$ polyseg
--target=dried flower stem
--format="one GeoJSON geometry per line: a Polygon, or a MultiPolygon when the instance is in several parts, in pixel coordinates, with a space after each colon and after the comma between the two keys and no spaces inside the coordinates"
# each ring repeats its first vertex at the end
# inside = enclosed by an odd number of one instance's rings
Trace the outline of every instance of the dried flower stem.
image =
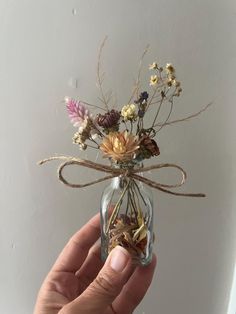
{"type": "Polygon", "coordinates": [[[97,145],[98,146],[94,148],[99,149],[99,144],[92,138],[90,138],[88,139],[97,145]]]}
{"type": "Polygon", "coordinates": [[[139,188],[138,185],[135,180],[133,181],[135,185],[142,200],[145,206],[147,205],[143,197],[142,193],[141,193],[139,188]]]}
{"type": "MultiPolygon", "coordinates": [[[[152,128],[156,127],[155,126],[156,121],[160,112],[161,107],[163,103],[166,99],[167,102],[167,99],[169,103],[171,103],[171,105],[169,113],[164,123],[166,123],[169,119],[171,115],[173,108],[173,98],[175,94],[176,90],[176,87],[175,89],[171,95],[167,98],[165,97],[167,96],[170,89],[168,89],[166,93],[163,96],[160,102],[160,104],[158,108],[157,112],[152,125],[152,128]]],[[[162,126],[155,132],[157,133],[163,126],[162,126]]]]}
{"type": "Polygon", "coordinates": [[[130,182],[129,180],[123,191],[119,199],[116,204],[109,220],[109,221],[106,232],[108,232],[110,227],[110,225],[112,225],[117,216],[118,212],[119,212],[119,208],[120,204],[121,203],[124,196],[129,186],[130,182]]]}
{"type": "Polygon", "coordinates": [[[135,195],[133,189],[134,188],[130,188],[131,197],[131,201],[133,205],[133,210],[135,217],[136,222],[138,225],[138,215],[137,211],[139,207],[139,205],[138,207],[135,199],[135,195]]]}
{"type": "MultiPolygon", "coordinates": [[[[139,187],[134,185],[133,183],[133,189],[132,189],[135,196],[136,194],[137,202],[138,202],[138,206],[136,207],[138,212],[138,216],[141,217],[142,217],[142,213],[141,208],[139,201],[139,194],[141,194],[139,190],[139,187]],[[135,190],[138,189],[139,193],[135,190]]],[[[142,198],[143,200],[143,195],[142,198]]]]}
{"type": "Polygon", "coordinates": [[[154,98],[157,92],[160,87],[158,86],[156,86],[152,95],[148,103],[145,111],[147,112],[148,109],[152,102],[152,101],[154,98]]]}
{"type": "Polygon", "coordinates": [[[99,147],[96,147],[92,145],[88,144],[86,144],[88,148],[89,147],[95,149],[99,149],[99,147]]]}
{"type": "Polygon", "coordinates": [[[138,135],[141,129],[142,131],[143,128],[143,118],[141,118],[139,117],[137,124],[136,136],[137,135],[138,135]]]}
{"type": "Polygon", "coordinates": [[[187,121],[191,119],[196,117],[208,109],[213,103],[214,102],[211,102],[207,104],[204,108],[199,111],[195,113],[185,117],[181,119],[174,120],[167,122],[159,123],[154,125],[154,127],[161,126],[161,127],[164,126],[162,127],[169,125],[170,125],[181,122],[187,121]]]}
{"type": "Polygon", "coordinates": [[[153,121],[151,128],[153,128],[155,124],[160,111],[160,110],[165,98],[165,94],[162,98],[158,107],[158,109],[153,121]]]}
{"type": "Polygon", "coordinates": [[[130,179],[129,185],[125,185],[127,189],[122,192],[121,196],[115,205],[116,210],[114,210],[114,218],[109,221],[109,225],[107,229],[107,234],[109,238],[108,251],[109,252],[117,245],[123,246],[130,251],[133,259],[138,259],[146,254],[146,248],[148,244],[147,237],[147,224],[148,220],[145,220],[142,208],[140,203],[141,199],[146,207],[147,205],[137,184],[134,179],[130,179]],[[127,197],[127,201],[126,206],[122,205],[122,201],[125,197],[125,193],[127,197]],[[123,213],[125,209],[125,215],[123,213]],[[144,239],[144,241],[141,245],[141,243],[144,239]]]}
{"type": "Polygon", "coordinates": [[[171,103],[169,114],[168,114],[166,119],[163,125],[162,124],[158,130],[156,130],[156,133],[158,133],[164,126],[168,121],[170,117],[173,110],[173,96],[169,101],[170,105],[171,103]]]}
{"type": "Polygon", "coordinates": [[[81,100],[82,103],[89,106],[100,109],[101,110],[105,111],[107,110],[99,106],[85,102],[86,101],[81,100]]]}
{"type": "Polygon", "coordinates": [[[97,124],[93,123],[93,127],[97,132],[98,130],[98,134],[102,137],[106,136],[102,133],[102,131],[95,125],[97,124]]]}
{"type": "Polygon", "coordinates": [[[130,127],[131,125],[130,130],[131,135],[133,131],[133,123],[131,119],[130,122],[130,127]]]}

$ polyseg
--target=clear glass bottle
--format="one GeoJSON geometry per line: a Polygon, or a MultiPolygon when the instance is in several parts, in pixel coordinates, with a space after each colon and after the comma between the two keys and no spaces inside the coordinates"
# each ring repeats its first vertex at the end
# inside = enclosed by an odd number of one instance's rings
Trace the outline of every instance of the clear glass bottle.
{"type": "MultiPolygon", "coordinates": [[[[112,179],[110,184],[104,191],[102,195],[100,212],[101,216],[101,257],[104,262],[110,252],[116,245],[120,245],[126,248],[131,254],[134,263],[144,265],[149,264],[152,258],[153,230],[153,202],[151,189],[131,177],[119,176],[112,179]]],[[[125,168],[141,167],[141,164],[136,165],[131,164],[127,165],[114,165],[114,167],[127,167],[125,168]]],[[[141,169],[139,174],[141,176],[141,169]]]]}

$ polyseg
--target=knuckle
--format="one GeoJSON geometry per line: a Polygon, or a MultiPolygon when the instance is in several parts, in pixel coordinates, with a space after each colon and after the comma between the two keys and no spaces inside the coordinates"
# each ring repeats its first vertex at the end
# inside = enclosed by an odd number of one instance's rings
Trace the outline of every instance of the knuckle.
{"type": "Polygon", "coordinates": [[[114,297],[117,295],[117,290],[118,290],[116,286],[113,282],[112,278],[105,274],[98,274],[98,275],[95,279],[92,285],[95,289],[101,292],[99,293],[105,294],[109,296],[114,297]]]}
{"type": "Polygon", "coordinates": [[[77,275],[78,281],[80,285],[81,289],[81,291],[84,291],[92,282],[93,280],[94,279],[89,276],[85,275],[81,276],[82,275],[77,275]]]}

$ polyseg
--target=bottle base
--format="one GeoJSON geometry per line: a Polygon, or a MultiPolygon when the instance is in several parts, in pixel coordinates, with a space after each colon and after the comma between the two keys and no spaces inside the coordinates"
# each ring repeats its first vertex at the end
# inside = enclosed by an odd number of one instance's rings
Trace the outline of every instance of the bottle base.
{"type": "MultiPolygon", "coordinates": [[[[142,266],[146,266],[150,264],[152,260],[152,253],[147,256],[144,257],[140,256],[134,255],[130,252],[131,257],[132,259],[132,263],[133,265],[142,266]]],[[[105,248],[101,249],[101,259],[104,263],[105,262],[109,254],[108,253],[108,249],[103,249],[105,248]]]]}

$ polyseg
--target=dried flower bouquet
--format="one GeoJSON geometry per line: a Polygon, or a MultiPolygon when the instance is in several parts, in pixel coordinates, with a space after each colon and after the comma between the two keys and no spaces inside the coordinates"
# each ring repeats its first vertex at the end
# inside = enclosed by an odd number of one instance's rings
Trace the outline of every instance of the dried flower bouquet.
{"type": "Polygon", "coordinates": [[[143,160],[158,156],[160,152],[156,137],[162,128],[168,125],[188,120],[198,115],[205,110],[210,104],[197,113],[178,120],[170,120],[174,105],[174,99],[180,96],[182,91],[181,83],[177,78],[175,67],[168,62],[164,67],[155,62],[149,66],[150,74],[149,86],[140,91],[140,79],[143,60],[148,48],[146,48],[141,58],[136,82],[129,101],[120,108],[110,106],[111,94],[104,91],[103,84],[104,75],[101,71],[101,56],[105,41],[104,39],[99,51],[97,71],[97,80],[101,95],[100,100],[103,105],[93,105],[83,101],[66,97],[65,101],[69,117],[73,125],[77,129],[73,137],[73,143],[83,150],[90,148],[99,150],[103,157],[110,160],[110,166],[95,163],[91,161],[73,157],[56,156],[42,160],[41,164],[49,160],[60,159],[65,161],[58,170],[60,180],[65,184],[71,187],[83,187],[112,178],[116,181],[104,192],[101,207],[101,220],[102,256],[104,260],[111,249],[118,245],[123,246],[132,254],[134,261],[144,265],[150,262],[153,238],[152,224],[153,216],[153,206],[150,193],[144,190],[143,184],[170,194],[177,195],[203,197],[202,193],[194,194],[173,192],[171,189],[180,186],[185,182],[186,174],[182,168],[174,164],[160,164],[143,168],[143,160]],[[76,184],[69,183],[64,177],[62,173],[64,167],[72,164],[83,166],[108,173],[108,176],[88,183],[76,184]],[[179,183],[171,185],[162,184],[143,177],[140,173],[153,169],[159,169],[165,167],[174,167],[181,171],[182,178],[179,183]],[[169,110],[165,119],[161,121],[161,108],[168,106],[169,110]],[[89,107],[100,109],[100,113],[94,114],[90,113],[89,107]],[[146,118],[147,114],[152,108],[152,120],[146,118]]]}

